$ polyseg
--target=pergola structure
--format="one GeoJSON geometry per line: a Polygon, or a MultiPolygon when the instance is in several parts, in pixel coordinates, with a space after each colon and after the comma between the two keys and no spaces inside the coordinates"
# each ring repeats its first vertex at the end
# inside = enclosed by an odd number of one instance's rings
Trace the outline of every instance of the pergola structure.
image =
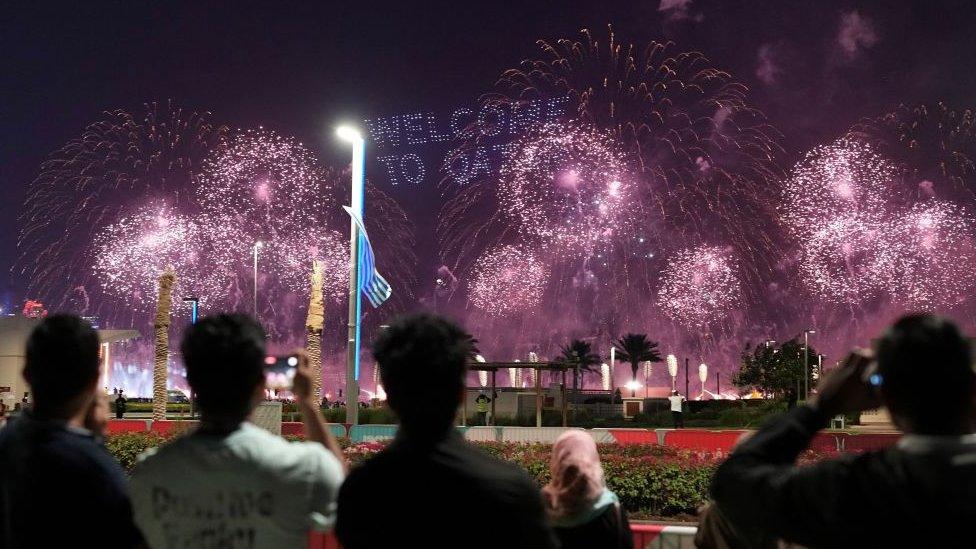
{"type": "MultiPolygon", "coordinates": [[[[561,362],[471,362],[467,363],[468,371],[485,371],[490,374],[491,404],[491,424],[494,425],[495,413],[495,402],[496,376],[498,369],[515,368],[535,370],[536,416],[536,427],[542,427],[542,409],[543,397],[540,372],[545,371],[556,371],[561,372],[562,392],[562,425],[567,427],[567,403],[566,372],[573,369],[573,365],[561,362]]],[[[463,416],[462,423],[467,421],[467,397],[462,400],[463,406],[463,416]]]]}

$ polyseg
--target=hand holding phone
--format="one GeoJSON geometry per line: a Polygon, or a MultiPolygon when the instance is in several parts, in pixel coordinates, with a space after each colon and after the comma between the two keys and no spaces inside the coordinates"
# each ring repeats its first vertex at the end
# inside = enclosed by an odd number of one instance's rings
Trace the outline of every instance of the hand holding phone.
{"type": "Polygon", "coordinates": [[[879,388],[882,378],[877,374],[872,352],[864,349],[855,349],[845,360],[840,367],[832,371],[821,381],[814,405],[831,417],[839,414],[863,411],[879,407],[882,405],[879,388]]]}

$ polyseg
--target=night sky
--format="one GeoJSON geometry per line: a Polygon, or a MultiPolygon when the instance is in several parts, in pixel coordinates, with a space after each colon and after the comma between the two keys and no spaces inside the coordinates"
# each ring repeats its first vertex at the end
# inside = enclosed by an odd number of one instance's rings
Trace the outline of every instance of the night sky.
{"type": "MultiPolygon", "coordinates": [[[[137,109],[146,101],[171,99],[187,108],[212,111],[214,119],[233,128],[262,125],[298,137],[317,149],[325,161],[338,164],[343,159],[331,133],[336,122],[424,110],[446,110],[475,103],[503,71],[538,53],[535,39],[578,38],[580,28],[591,28],[600,38],[611,23],[620,42],[642,45],[651,40],[673,39],[681,50],[699,50],[752,89],[751,99],[782,133],[791,159],[810,146],[839,135],[861,117],[877,115],[898,104],[944,100],[957,108],[971,106],[976,88],[976,7],[969,1],[855,2],[675,0],[601,3],[603,2],[514,2],[306,2],[73,2],[7,6],[0,15],[0,100],[0,303],[22,303],[25,283],[9,273],[17,253],[18,217],[27,187],[44,157],[78,134],[105,109],[137,109]]],[[[416,203],[400,187],[394,194],[415,211],[416,203]]]]}

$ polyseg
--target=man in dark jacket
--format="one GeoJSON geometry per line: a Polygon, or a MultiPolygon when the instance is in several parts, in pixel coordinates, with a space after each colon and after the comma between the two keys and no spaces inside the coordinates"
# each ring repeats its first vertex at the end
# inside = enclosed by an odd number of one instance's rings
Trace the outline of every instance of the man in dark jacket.
{"type": "Polygon", "coordinates": [[[973,433],[976,414],[976,381],[968,342],[951,322],[931,315],[912,315],[900,319],[877,343],[875,363],[868,352],[854,352],[841,367],[823,380],[818,398],[778,418],[739,445],[717,471],[712,486],[713,506],[705,513],[699,533],[699,547],[729,547],[769,546],[779,539],[811,547],[972,546],[971,538],[960,531],[976,519],[976,437],[973,433]],[[872,409],[884,403],[903,436],[892,449],[845,456],[798,469],[794,462],[815,435],[835,415],[872,409]],[[936,397],[926,388],[934,382],[944,390],[936,397]]]}
{"type": "Polygon", "coordinates": [[[463,395],[470,336],[450,322],[434,316],[420,315],[401,319],[382,333],[373,350],[390,406],[400,419],[400,431],[391,446],[352,471],[340,489],[336,532],[343,548],[386,547],[550,548],[556,543],[546,522],[539,489],[523,470],[494,458],[466,442],[452,425],[463,395]],[[472,524],[486,520],[492,524],[490,534],[471,529],[472,524]]]}
{"type": "Polygon", "coordinates": [[[31,386],[34,397],[32,405],[0,432],[0,547],[74,547],[97,539],[100,546],[126,548],[141,545],[142,538],[134,524],[125,475],[120,466],[99,442],[108,417],[107,396],[99,388],[99,341],[97,332],[83,319],[68,315],[54,315],[42,321],[31,334],[27,344],[23,375],[31,386]]]}

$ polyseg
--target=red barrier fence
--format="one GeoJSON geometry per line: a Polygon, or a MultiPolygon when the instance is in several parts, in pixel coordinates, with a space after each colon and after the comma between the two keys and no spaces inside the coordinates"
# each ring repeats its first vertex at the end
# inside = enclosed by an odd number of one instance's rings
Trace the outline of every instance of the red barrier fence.
{"type": "Polygon", "coordinates": [[[609,431],[618,444],[657,444],[658,440],[657,433],[652,430],[630,429],[609,429],[609,431]]]}
{"type": "MultiPolygon", "coordinates": [[[[671,543],[666,544],[667,547],[675,547],[692,546],[691,540],[695,534],[697,528],[693,526],[671,526],[648,524],[630,524],[635,548],[640,549],[646,548],[659,538],[666,537],[672,537],[671,543]],[[682,544],[680,540],[686,538],[686,543],[682,544]]],[[[312,532],[309,537],[309,549],[342,549],[333,533],[322,533],[312,532]]]]}
{"type": "Polygon", "coordinates": [[[738,440],[746,431],[740,430],[716,431],[693,429],[668,430],[664,436],[664,445],[678,448],[700,450],[714,452],[719,451],[726,452],[730,451],[738,440]]]}

